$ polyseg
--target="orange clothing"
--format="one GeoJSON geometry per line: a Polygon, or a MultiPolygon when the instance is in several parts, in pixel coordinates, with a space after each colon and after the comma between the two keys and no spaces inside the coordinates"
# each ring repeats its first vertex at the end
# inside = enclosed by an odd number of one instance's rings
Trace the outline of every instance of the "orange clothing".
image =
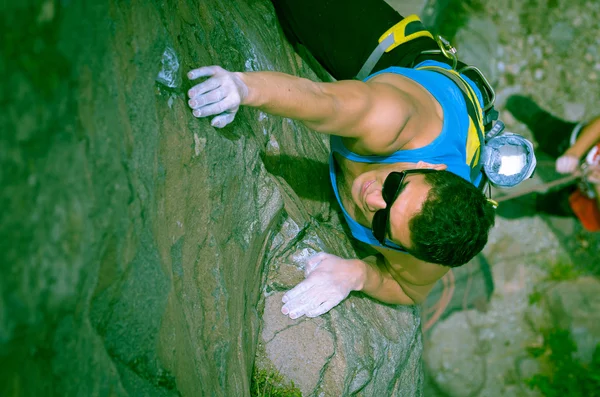
{"type": "MultiPolygon", "coordinates": [[[[586,230],[591,231],[600,231],[600,211],[597,199],[593,195],[589,193],[589,186],[579,186],[581,187],[570,195],[569,200],[571,208],[586,230]]],[[[589,165],[596,166],[600,163],[600,143],[597,143],[589,152],[585,158],[585,162],[589,165]]]]}

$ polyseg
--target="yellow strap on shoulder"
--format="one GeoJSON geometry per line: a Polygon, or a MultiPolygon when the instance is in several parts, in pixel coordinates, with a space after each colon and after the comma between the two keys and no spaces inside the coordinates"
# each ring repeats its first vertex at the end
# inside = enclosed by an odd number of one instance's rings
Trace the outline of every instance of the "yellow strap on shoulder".
{"type": "Polygon", "coordinates": [[[366,79],[381,58],[383,54],[392,50],[402,44],[421,37],[427,37],[434,39],[432,35],[424,26],[417,15],[410,15],[389,29],[379,38],[378,43],[355,77],[360,80],[366,79]]]}
{"type": "Polygon", "coordinates": [[[483,113],[477,97],[473,89],[462,77],[457,71],[436,66],[431,65],[418,68],[418,69],[431,70],[436,71],[448,77],[455,82],[462,92],[465,99],[471,103],[466,103],[469,120],[469,125],[467,134],[466,151],[466,163],[471,169],[475,169],[479,163],[481,153],[481,149],[484,144],[483,125],[483,113]]]}
{"type": "Polygon", "coordinates": [[[470,168],[474,168],[478,164],[480,157],[480,151],[482,144],[479,139],[479,135],[472,119],[469,115],[469,126],[466,145],[466,162],[470,168]]]}
{"type": "Polygon", "coordinates": [[[413,14],[406,17],[401,21],[386,31],[379,39],[379,43],[383,42],[389,36],[393,34],[394,41],[384,52],[388,52],[400,45],[414,39],[421,37],[429,37],[434,40],[433,35],[428,31],[422,23],[417,15],[413,14]]]}
{"type": "MultiPolygon", "coordinates": [[[[458,72],[452,69],[448,69],[437,66],[429,65],[431,66],[424,66],[417,69],[425,69],[434,70],[446,75],[446,74],[450,73],[460,80],[459,88],[468,95],[469,100],[473,104],[476,111],[473,116],[477,117],[475,121],[479,123],[483,129],[483,112],[477,96],[472,88],[464,79],[458,72]]],[[[456,82],[456,78],[452,80],[456,82]]]]}

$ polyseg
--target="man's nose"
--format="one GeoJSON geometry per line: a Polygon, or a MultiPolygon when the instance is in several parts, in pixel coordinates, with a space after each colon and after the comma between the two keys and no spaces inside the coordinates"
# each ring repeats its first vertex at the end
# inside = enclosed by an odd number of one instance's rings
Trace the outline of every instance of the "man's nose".
{"type": "Polygon", "coordinates": [[[383,198],[381,191],[377,190],[378,191],[374,191],[366,197],[366,203],[369,210],[374,212],[379,210],[381,209],[385,209],[387,205],[384,199],[383,198]]]}

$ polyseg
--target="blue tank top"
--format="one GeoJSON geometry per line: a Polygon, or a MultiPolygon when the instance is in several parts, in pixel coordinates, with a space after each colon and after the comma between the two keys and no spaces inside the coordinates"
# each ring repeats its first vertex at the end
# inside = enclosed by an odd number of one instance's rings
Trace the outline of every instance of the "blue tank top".
{"type": "MultiPolygon", "coordinates": [[[[415,149],[401,150],[386,156],[375,155],[367,156],[359,155],[348,150],[344,145],[341,137],[332,135],[330,139],[331,152],[330,157],[330,177],[335,194],[354,238],[365,243],[375,246],[382,246],[373,235],[371,229],[363,226],[350,217],[342,203],[337,186],[336,166],[333,154],[337,153],[351,161],[363,163],[383,163],[412,162],[424,161],[435,164],[447,164],[447,170],[469,181],[471,169],[466,162],[466,147],[469,119],[463,94],[456,84],[442,74],[428,70],[417,70],[422,66],[437,66],[450,69],[448,65],[435,61],[429,60],[419,64],[415,68],[391,67],[380,71],[367,77],[364,81],[382,73],[396,73],[415,81],[426,89],[439,103],[443,110],[443,122],[442,129],[438,137],[427,146],[415,149]]],[[[475,84],[467,76],[461,75],[473,89],[481,105],[483,101],[481,93],[475,84]]],[[[401,248],[387,239],[386,244],[401,250],[401,248]]],[[[480,177],[475,183],[479,182],[480,177]]]]}

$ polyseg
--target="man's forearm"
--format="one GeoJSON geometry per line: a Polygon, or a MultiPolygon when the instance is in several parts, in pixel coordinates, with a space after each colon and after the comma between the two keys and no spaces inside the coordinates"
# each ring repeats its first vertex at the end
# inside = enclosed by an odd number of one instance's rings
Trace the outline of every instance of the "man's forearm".
{"type": "Polygon", "coordinates": [[[361,144],[371,152],[381,151],[388,152],[391,145],[396,144],[399,134],[412,116],[416,114],[417,102],[412,95],[388,82],[365,82],[350,80],[344,80],[330,83],[314,82],[310,80],[276,72],[230,72],[218,66],[207,66],[191,70],[187,75],[190,80],[207,79],[198,83],[188,90],[189,99],[188,104],[193,110],[193,115],[199,118],[214,116],[210,123],[215,127],[222,128],[232,122],[241,105],[255,107],[268,113],[301,121],[308,127],[318,132],[356,139],[356,144],[361,144]]]}
{"type": "Polygon", "coordinates": [[[244,73],[236,73],[248,87],[248,94],[241,104],[258,108],[268,113],[304,121],[317,121],[324,118],[332,112],[331,103],[321,90],[319,84],[307,79],[277,72],[246,72],[244,73]]]}
{"type": "Polygon", "coordinates": [[[579,158],[583,157],[593,145],[597,143],[600,139],[600,117],[596,117],[595,119],[591,120],[589,124],[584,127],[576,141],[574,145],[568,149],[566,153],[575,156],[579,158]]]}
{"type": "Polygon", "coordinates": [[[314,82],[310,80],[276,72],[247,72],[235,74],[247,85],[248,93],[241,104],[258,108],[268,113],[301,121],[308,127],[318,132],[353,138],[364,138],[375,126],[378,131],[378,139],[393,140],[406,120],[412,107],[407,104],[406,96],[393,87],[383,84],[368,84],[359,81],[347,80],[330,83],[314,82]],[[393,116],[381,117],[374,117],[372,112],[385,112],[387,108],[382,103],[393,107],[393,116]],[[372,122],[375,118],[379,124],[372,122]]]}
{"type": "Polygon", "coordinates": [[[383,265],[377,263],[377,257],[373,256],[360,260],[356,260],[359,262],[359,267],[362,271],[362,284],[359,290],[372,297],[385,303],[394,304],[412,305],[421,302],[415,302],[415,300],[408,295],[400,285],[384,267],[383,265]]]}

